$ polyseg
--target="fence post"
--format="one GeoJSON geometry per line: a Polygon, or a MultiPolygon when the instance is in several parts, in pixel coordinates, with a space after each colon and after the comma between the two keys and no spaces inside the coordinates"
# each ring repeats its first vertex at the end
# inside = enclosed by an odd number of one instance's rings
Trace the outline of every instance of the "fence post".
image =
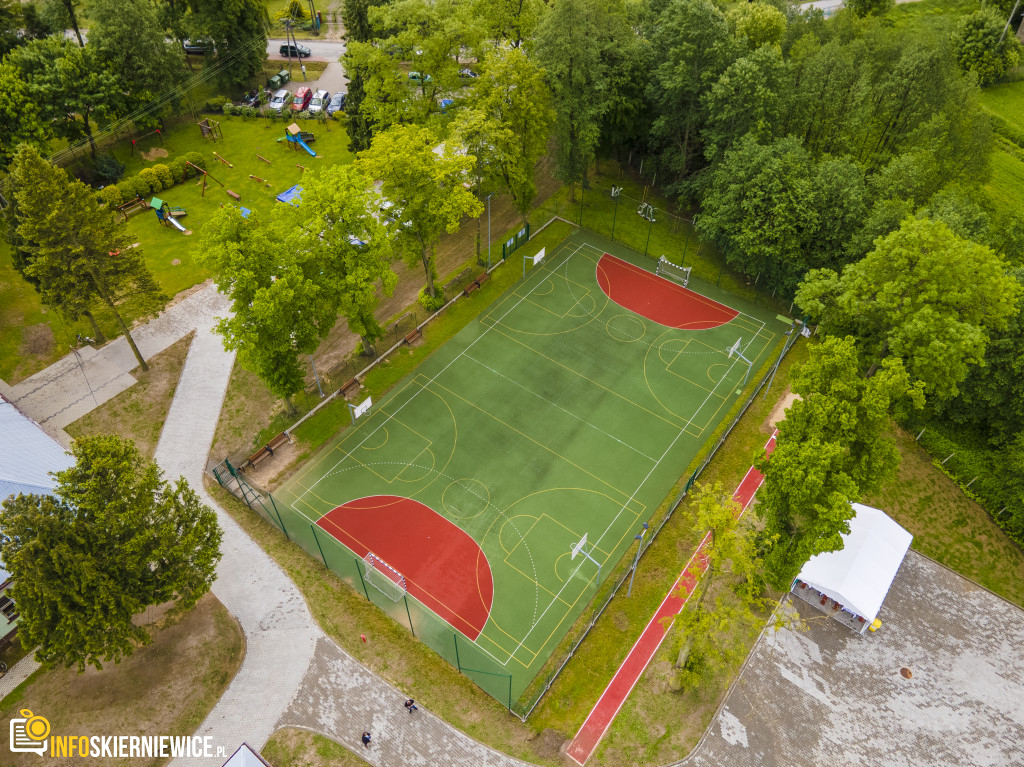
{"type": "Polygon", "coordinates": [[[415,632],[411,618],[411,614],[408,603],[407,593],[403,595],[408,619],[409,620],[410,630],[414,638],[415,636],[415,632]]]}
{"type": "Polygon", "coordinates": [[[453,632],[453,638],[455,649],[456,658],[457,664],[457,668],[461,674],[462,669],[461,668],[461,664],[459,658],[457,638],[457,634],[453,632]]]}
{"type": "Polygon", "coordinates": [[[512,687],[512,675],[508,674],[509,685],[508,708],[510,714],[512,710],[511,705],[512,692],[511,694],[512,687]]]}
{"type": "Polygon", "coordinates": [[[364,594],[367,600],[367,601],[371,601],[368,595],[368,591],[362,574],[360,565],[360,561],[358,557],[354,557],[356,565],[356,570],[360,578],[361,584],[364,590],[364,594]]]}
{"type": "Polygon", "coordinates": [[[219,472],[218,472],[216,467],[215,466],[212,470],[212,471],[220,486],[224,487],[224,484],[220,477],[219,472]]]}
{"type": "Polygon", "coordinates": [[[614,241],[614,233],[616,221],[617,213],[617,208],[619,200],[619,195],[615,195],[615,202],[613,210],[613,222],[611,234],[611,237],[614,241]]]}
{"type": "Polygon", "coordinates": [[[645,245],[644,257],[648,255],[648,248],[654,221],[653,209],[652,208],[648,235],[645,245]]]}
{"type": "Polygon", "coordinates": [[[326,560],[324,553],[320,544],[318,538],[316,531],[316,525],[311,523],[311,529],[313,533],[314,539],[317,544],[319,550],[321,554],[322,559],[326,568],[329,569],[326,560]]]}
{"type": "Polygon", "coordinates": [[[290,540],[290,536],[287,531],[277,508],[276,503],[273,498],[272,494],[268,493],[268,496],[270,499],[276,515],[277,515],[282,531],[286,536],[287,539],[290,540]]]}

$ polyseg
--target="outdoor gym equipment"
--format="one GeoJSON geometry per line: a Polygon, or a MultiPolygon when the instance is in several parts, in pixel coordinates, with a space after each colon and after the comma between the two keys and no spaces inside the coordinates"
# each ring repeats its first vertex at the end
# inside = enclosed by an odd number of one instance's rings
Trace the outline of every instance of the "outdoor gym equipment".
{"type": "Polygon", "coordinates": [[[217,183],[224,188],[225,185],[207,172],[207,171],[194,164],[189,161],[185,160],[185,166],[182,179],[184,181],[188,166],[194,168],[198,173],[202,175],[202,185],[201,196],[204,197],[207,184],[207,178],[217,183]]]}
{"type": "Polygon", "coordinates": [[[315,141],[315,135],[310,132],[302,131],[295,122],[286,128],[286,133],[284,139],[278,139],[278,143],[285,140],[296,150],[300,147],[306,150],[311,156],[316,157],[316,152],[308,146],[307,142],[315,141]]]}
{"type": "MultiPolygon", "coordinates": [[[[136,143],[147,137],[155,134],[159,138],[161,146],[163,145],[162,133],[160,129],[156,129],[137,138],[131,138],[131,156],[133,156],[138,148],[136,143]]],[[[139,149],[140,156],[143,150],[139,149]]]]}
{"type": "Polygon", "coordinates": [[[176,218],[187,216],[187,211],[181,207],[172,207],[169,203],[159,198],[155,197],[150,201],[149,206],[154,209],[159,220],[164,226],[172,226],[187,235],[192,234],[191,230],[186,229],[176,218]]]}
{"type": "Polygon", "coordinates": [[[215,159],[223,164],[228,166],[229,168],[233,168],[233,164],[228,161],[216,152],[212,152],[215,159]]]}

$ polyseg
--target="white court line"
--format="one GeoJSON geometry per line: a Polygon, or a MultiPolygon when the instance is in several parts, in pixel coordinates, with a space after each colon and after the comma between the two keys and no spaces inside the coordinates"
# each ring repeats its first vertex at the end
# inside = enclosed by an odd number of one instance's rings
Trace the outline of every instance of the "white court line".
{"type": "MultiPolygon", "coordinates": [[[[539,279],[537,284],[516,302],[490,326],[486,327],[480,335],[422,386],[405,402],[400,406],[350,450],[297,498],[296,502],[301,501],[304,496],[315,488],[317,484],[331,474],[338,466],[351,457],[352,453],[357,449],[393,418],[466,353],[478,342],[486,336],[491,330],[524,301],[542,284],[543,280],[539,279]]],[[[566,259],[570,259],[579,251],[580,245],[566,259]]]]}

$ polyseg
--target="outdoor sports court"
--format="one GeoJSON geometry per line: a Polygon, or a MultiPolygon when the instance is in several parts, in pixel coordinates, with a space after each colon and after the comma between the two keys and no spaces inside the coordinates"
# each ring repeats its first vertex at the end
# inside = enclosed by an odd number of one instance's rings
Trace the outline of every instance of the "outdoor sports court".
{"type": "MultiPolygon", "coordinates": [[[[290,536],[456,665],[503,702],[517,699],[558,644],[620,558],[736,400],[747,372],[747,362],[727,352],[741,338],[739,350],[757,371],[787,328],[771,313],[693,279],[688,288],[653,273],[655,261],[587,232],[576,232],[486,310],[273,494],[290,536]],[[373,588],[382,583],[407,588],[408,600],[388,588],[373,588]],[[570,556],[585,534],[584,556],[570,556]],[[364,558],[379,569],[370,579],[364,558]]],[[[527,244],[502,269],[516,269],[519,256],[537,250],[527,244]]]]}

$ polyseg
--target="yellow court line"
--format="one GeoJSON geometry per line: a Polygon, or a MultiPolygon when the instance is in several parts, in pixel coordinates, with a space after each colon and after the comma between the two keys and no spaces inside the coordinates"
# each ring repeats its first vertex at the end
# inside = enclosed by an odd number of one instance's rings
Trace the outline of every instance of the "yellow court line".
{"type": "Polygon", "coordinates": [[[456,397],[483,414],[540,447],[556,457],[591,477],[624,497],[628,497],[628,495],[596,475],[579,466],[572,461],[525,433],[506,423],[475,403],[463,397],[456,392],[434,381],[429,388],[438,387],[456,397]]]}

